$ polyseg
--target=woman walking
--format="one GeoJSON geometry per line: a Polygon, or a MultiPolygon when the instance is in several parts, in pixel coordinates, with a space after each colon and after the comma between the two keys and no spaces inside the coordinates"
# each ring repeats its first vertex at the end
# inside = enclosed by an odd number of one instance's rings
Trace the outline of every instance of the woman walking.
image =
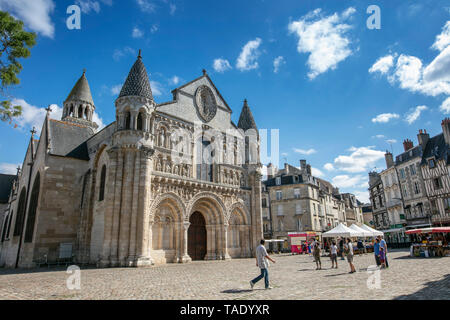
{"type": "Polygon", "coordinates": [[[355,268],[353,264],[353,255],[354,257],[353,250],[353,246],[350,238],[347,239],[346,250],[347,256],[347,260],[351,269],[352,270],[348,273],[354,273],[356,272],[355,268]]]}
{"type": "Polygon", "coordinates": [[[331,246],[330,249],[331,250],[330,255],[332,263],[332,268],[338,268],[337,257],[338,249],[336,245],[335,241],[333,241],[331,246]]]}

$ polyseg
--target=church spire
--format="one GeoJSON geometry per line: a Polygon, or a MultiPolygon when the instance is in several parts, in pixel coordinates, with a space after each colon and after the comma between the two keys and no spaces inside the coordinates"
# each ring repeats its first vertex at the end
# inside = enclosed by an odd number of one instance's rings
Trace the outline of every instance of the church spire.
{"type": "Polygon", "coordinates": [[[240,116],[238,124],[238,128],[242,129],[245,131],[252,129],[257,130],[257,127],[253,116],[249,106],[248,107],[247,98],[246,100],[245,98],[243,107],[240,116]]]}
{"type": "Polygon", "coordinates": [[[134,96],[143,97],[153,101],[152,91],[151,90],[149,78],[144,64],[142,60],[141,51],[139,49],[139,54],[136,61],[132,67],[124,84],[119,95],[119,98],[127,96],[134,96]]]}

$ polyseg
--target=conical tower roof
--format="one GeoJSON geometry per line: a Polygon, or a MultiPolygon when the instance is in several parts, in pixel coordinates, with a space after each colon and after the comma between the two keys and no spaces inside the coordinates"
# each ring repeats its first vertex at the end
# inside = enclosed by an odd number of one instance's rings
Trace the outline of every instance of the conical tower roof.
{"type": "Polygon", "coordinates": [[[84,70],[82,75],[73,88],[67,98],[66,101],[74,101],[79,100],[87,102],[93,105],[94,105],[94,103],[92,97],[90,88],[85,74],[87,72],[84,70]]]}
{"type": "Polygon", "coordinates": [[[153,100],[152,92],[151,90],[149,78],[145,67],[142,61],[141,53],[139,50],[139,55],[136,61],[132,67],[120,93],[119,97],[132,96],[137,96],[144,97],[150,100],[153,100]]]}
{"type": "Polygon", "coordinates": [[[243,107],[240,116],[238,124],[238,128],[243,129],[245,132],[249,129],[253,129],[257,130],[257,127],[254,118],[250,109],[247,103],[247,101],[245,98],[243,107]]]}

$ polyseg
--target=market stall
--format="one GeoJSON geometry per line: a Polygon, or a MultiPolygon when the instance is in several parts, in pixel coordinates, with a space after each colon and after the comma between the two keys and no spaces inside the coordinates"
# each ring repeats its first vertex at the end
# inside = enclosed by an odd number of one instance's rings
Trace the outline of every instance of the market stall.
{"type": "Polygon", "coordinates": [[[308,252],[307,248],[308,244],[309,243],[317,236],[315,232],[305,232],[301,233],[297,232],[288,232],[288,236],[290,240],[291,253],[296,254],[307,254],[308,252]]]}
{"type": "Polygon", "coordinates": [[[266,250],[269,252],[273,252],[278,253],[283,250],[280,248],[284,243],[287,240],[281,239],[267,239],[269,240],[265,240],[265,244],[266,250]]]}
{"type": "Polygon", "coordinates": [[[409,234],[413,243],[410,248],[410,255],[413,257],[437,257],[450,256],[450,227],[436,227],[434,228],[429,228],[415,229],[406,231],[406,234],[409,234]]]}
{"type": "Polygon", "coordinates": [[[384,236],[384,233],[378,230],[372,228],[364,224],[360,227],[360,228],[370,232],[376,237],[377,236],[384,236]]]}
{"type": "Polygon", "coordinates": [[[369,245],[366,244],[365,239],[369,238],[373,238],[377,236],[373,233],[360,227],[355,224],[352,224],[349,228],[353,230],[359,234],[358,237],[364,239],[361,243],[361,248],[357,247],[356,249],[355,247],[355,253],[359,253],[360,254],[369,252],[373,252],[373,244],[369,245]]]}

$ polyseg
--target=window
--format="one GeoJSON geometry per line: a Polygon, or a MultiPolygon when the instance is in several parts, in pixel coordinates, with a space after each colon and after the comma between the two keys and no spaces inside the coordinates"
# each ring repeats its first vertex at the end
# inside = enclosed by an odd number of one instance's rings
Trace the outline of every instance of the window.
{"type": "Polygon", "coordinates": [[[450,198],[445,198],[443,201],[444,205],[444,209],[448,214],[450,211],[450,198]]]}
{"type": "Polygon", "coordinates": [[[411,176],[412,175],[416,175],[415,163],[414,165],[413,163],[410,167],[411,176]]]}
{"type": "Polygon", "coordinates": [[[263,198],[262,201],[262,207],[265,208],[267,207],[267,202],[266,198],[263,198]]]}
{"type": "Polygon", "coordinates": [[[24,243],[28,243],[32,242],[33,238],[35,223],[35,219],[38,205],[40,186],[40,174],[38,173],[33,184],[32,193],[31,192],[30,202],[27,220],[26,227],[25,238],[24,243]]]}
{"type": "Polygon", "coordinates": [[[283,207],[282,205],[278,205],[277,208],[277,214],[278,216],[282,216],[283,214],[283,207]]]}
{"type": "Polygon", "coordinates": [[[126,112],[125,115],[125,130],[129,130],[131,126],[131,117],[130,112],[126,112]]]}
{"type": "Polygon", "coordinates": [[[434,168],[435,167],[435,163],[434,159],[430,159],[428,162],[429,166],[429,168],[434,168]]]}
{"type": "Polygon", "coordinates": [[[436,190],[438,190],[442,188],[442,184],[440,178],[435,178],[434,180],[433,178],[433,183],[435,191],[436,190]]]}
{"type": "Polygon", "coordinates": [[[101,173],[100,183],[99,194],[99,201],[103,201],[104,199],[105,190],[106,174],[106,166],[105,164],[102,168],[101,173]]]}
{"type": "Polygon", "coordinates": [[[405,185],[403,185],[403,191],[404,197],[407,197],[408,195],[407,190],[405,185]]]}
{"type": "Polygon", "coordinates": [[[300,189],[296,188],[295,190],[294,188],[294,196],[296,199],[300,198],[300,189]]]}
{"type": "Polygon", "coordinates": [[[276,185],[281,185],[281,177],[277,177],[276,180],[276,185]]]}
{"type": "Polygon", "coordinates": [[[405,171],[402,167],[402,169],[400,169],[400,177],[403,179],[405,179],[405,171]]]}
{"type": "Polygon", "coordinates": [[[282,191],[276,191],[276,200],[282,200],[282,191]]]}
{"type": "Polygon", "coordinates": [[[414,186],[415,194],[419,194],[420,193],[420,189],[419,184],[418,182],[414,182],[414,186]]]}
{"type": "Polygon", "coordinates": [[[301,204],[300,203],[296,203],[296,214],[301,214],[302,212],[301,208],[301,204]]]}
{"type": "Polygon", "coordinates": [[[24,219],[25,213],[26,190],[23,188],[20,195],[19,200],[18,208],[16,218],[13,235],[16,236],[20,236],[22,232],[23,228],[24,219]]]}
{"type": "Polygon", "coordinates": [[[137,130],[138,130],[142,131],[143,129],[143,117],[141,112],[139,112],[137,119],[137,130]]]}

